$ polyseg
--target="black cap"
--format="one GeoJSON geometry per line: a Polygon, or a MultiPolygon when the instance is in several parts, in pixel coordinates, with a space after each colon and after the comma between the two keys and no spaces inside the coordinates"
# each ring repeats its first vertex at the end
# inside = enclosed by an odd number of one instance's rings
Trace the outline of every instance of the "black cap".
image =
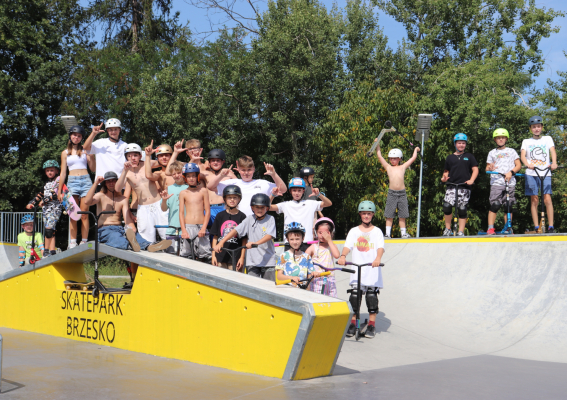
{"type": "Polygon", "coordinates": [[[226,160],[226,155],[224,151],[220,149],[213,149],[208,153],[208,157],[209,159],[214,158],[219,159],[226,160]]]}
{"type": "Polygon", "coordinates": [[[253,195],[251,199],[250,206],[255,206],[253,205],[259,206],[263,206],[270,207],[271,203],[269,196],[263,193],[258,193],[254,195],[253,195]]]}

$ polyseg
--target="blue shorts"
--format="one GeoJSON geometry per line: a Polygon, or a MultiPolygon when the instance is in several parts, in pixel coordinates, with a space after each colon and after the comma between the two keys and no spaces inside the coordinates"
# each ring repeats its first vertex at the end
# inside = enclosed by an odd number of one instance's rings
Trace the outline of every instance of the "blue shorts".
{"type": "Polygon", "coordinates": [[[68,176],[67,186],[70,193],[74,196],[85,197],[88,192],[92,186],[92,182],[90,177],[87,173],[86,175],[68,176]]]}
{"type": "MultiPolygon", "coordinates": [[[[112,247],[120,249],[127,250],[131,249],[130,243],[126,237],[124,227],[116,225],[111,225],[107,226],[103,226],[98,229],[98,233],[99,243],[105,244],[112,247]]],[[[145,250],[151,243],[147,241],[136,231],[136,239],[142,250],[145,250]]]]}
{"type": "MultiPolygon", "coordinates": [[[[525,178],[525,196],[537,196],[540,190],[541,186],[541,182],[540,178],[536,176],[526,175],[525,178]]],[[[547,176],[544,180],[544,194],[552,194],[551,183],[551,176],[547,176]]]]}
{"type": "Polygon", "coordinates": [[[211,214],[208,226],[207,225],[208,228],[212,227],[212,223],[213,224],[217,214],[225,210],[225,208],[224,204],[219,204],[221,205],[211,205],[210,208],[210,212],[211,214]]]}

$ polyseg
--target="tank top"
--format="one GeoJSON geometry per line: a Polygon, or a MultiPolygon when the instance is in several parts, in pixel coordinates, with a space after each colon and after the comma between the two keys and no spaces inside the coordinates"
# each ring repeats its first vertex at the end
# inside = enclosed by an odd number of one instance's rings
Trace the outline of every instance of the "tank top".
{"type": "Polygon", "coordinates": [[[80,157],[76,155],[69,155],[68,149],[67,151],[67,164],[69,171],[73,170],[82,169],[87,169],[87,158],[86,153],[83,149],[81,156],[82,157],[80,157]]]}
{"type": "MultiPolygon", "coordinates": [[[[327,268],[333,268],[333,258],[329,248],[324,248],[320,247],[318,242],[315,247],[315,251],[311,262],[322,265],[327,268]]],[[[324,270],[317,266],[315,266],[318,272],[324,272],[324,270]]],[[[334,276],[334,272],[331,272],[330,276],[334,276]]]]}

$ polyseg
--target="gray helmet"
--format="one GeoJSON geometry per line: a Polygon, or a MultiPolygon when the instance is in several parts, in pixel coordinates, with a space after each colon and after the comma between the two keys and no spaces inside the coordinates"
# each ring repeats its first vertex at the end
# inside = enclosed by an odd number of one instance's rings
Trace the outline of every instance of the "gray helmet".
{"type": "Polygon", "coordinates": [[[114,179],[118,180],[118,178],[117,174],[113,171],[109,171],[104,174],[104,181],[105,181],[109,180],[114,179]]]}
{"type": "Polygon", "coordinates": [[[208,154],[208,159],[212,159],[211,158],[226,160],[226,155],[224,151],[220,149],[212,149],[208,154]]]}
{"type": "Polygon", "coordinates": [[[242,197],[242,192],[239,186],[235,185],[227,185],[223,190],[223,198],[224,198],[229,195],[235,195],[240,197],[241,199],[242,197]]]}
{"type": "Polygon", "coordinates": [[[358,207],[358,212],[363,212],[363,211],[367,212],[371,212],[375,213],[376,212],[376,208],[374,203],[371,201],[365,200],[360,203],[358,207]]]}
{"type": "Polygon", "coordinates": [[[251,199],[250,206],[255,206],[253,205],[259,206],[263,206],[270,207],[271,203],[269,196],[263,193],[258,193],[254,195],[253,195],[251,199]]]}
{"type": "Polygon", "coordinates": [[[532,116],[529,120],[529,126],[536,124],[543,124],[542,117],[540,116],[532,116]]]}

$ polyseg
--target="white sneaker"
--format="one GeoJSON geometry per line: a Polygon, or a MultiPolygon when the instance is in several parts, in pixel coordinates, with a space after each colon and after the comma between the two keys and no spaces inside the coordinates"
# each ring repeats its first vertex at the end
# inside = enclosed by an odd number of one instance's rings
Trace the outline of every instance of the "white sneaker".
{"type": "Polygon", "coordinates": [[[88,243],[88,241],[82,241],[81,240],[80,245],[84,245],[88,243]]]}
{"type": "Polygon", "coordinates": [[[443,236],[452,236],[453,234],[451,230],[446,228],[445,228],[443,232],[443,236]]]}
{"type": "Polygon", "coordinates": [[[459,231],[456,236],[465,236],[464,233],[465,232],[461,232],[459,231]]]}
{"type": "Polygon", "coordinates": [[[77,243],[75,242],[73,243],[74,242],[69,243],[68,248],[69,249],[71,249],[77,247],[77,243]]]}
{"type": "Polygon", "coordinates": [[[401,235],[401,238],[411,238],[412,236],[407,233],[405,233],[401,235]]]}
{"type": "Polygon", "coordinates": [[[385,239],[390,239],[391,237],[391,236],[387,234],[385,235],[384,236],[385,239]]]}

